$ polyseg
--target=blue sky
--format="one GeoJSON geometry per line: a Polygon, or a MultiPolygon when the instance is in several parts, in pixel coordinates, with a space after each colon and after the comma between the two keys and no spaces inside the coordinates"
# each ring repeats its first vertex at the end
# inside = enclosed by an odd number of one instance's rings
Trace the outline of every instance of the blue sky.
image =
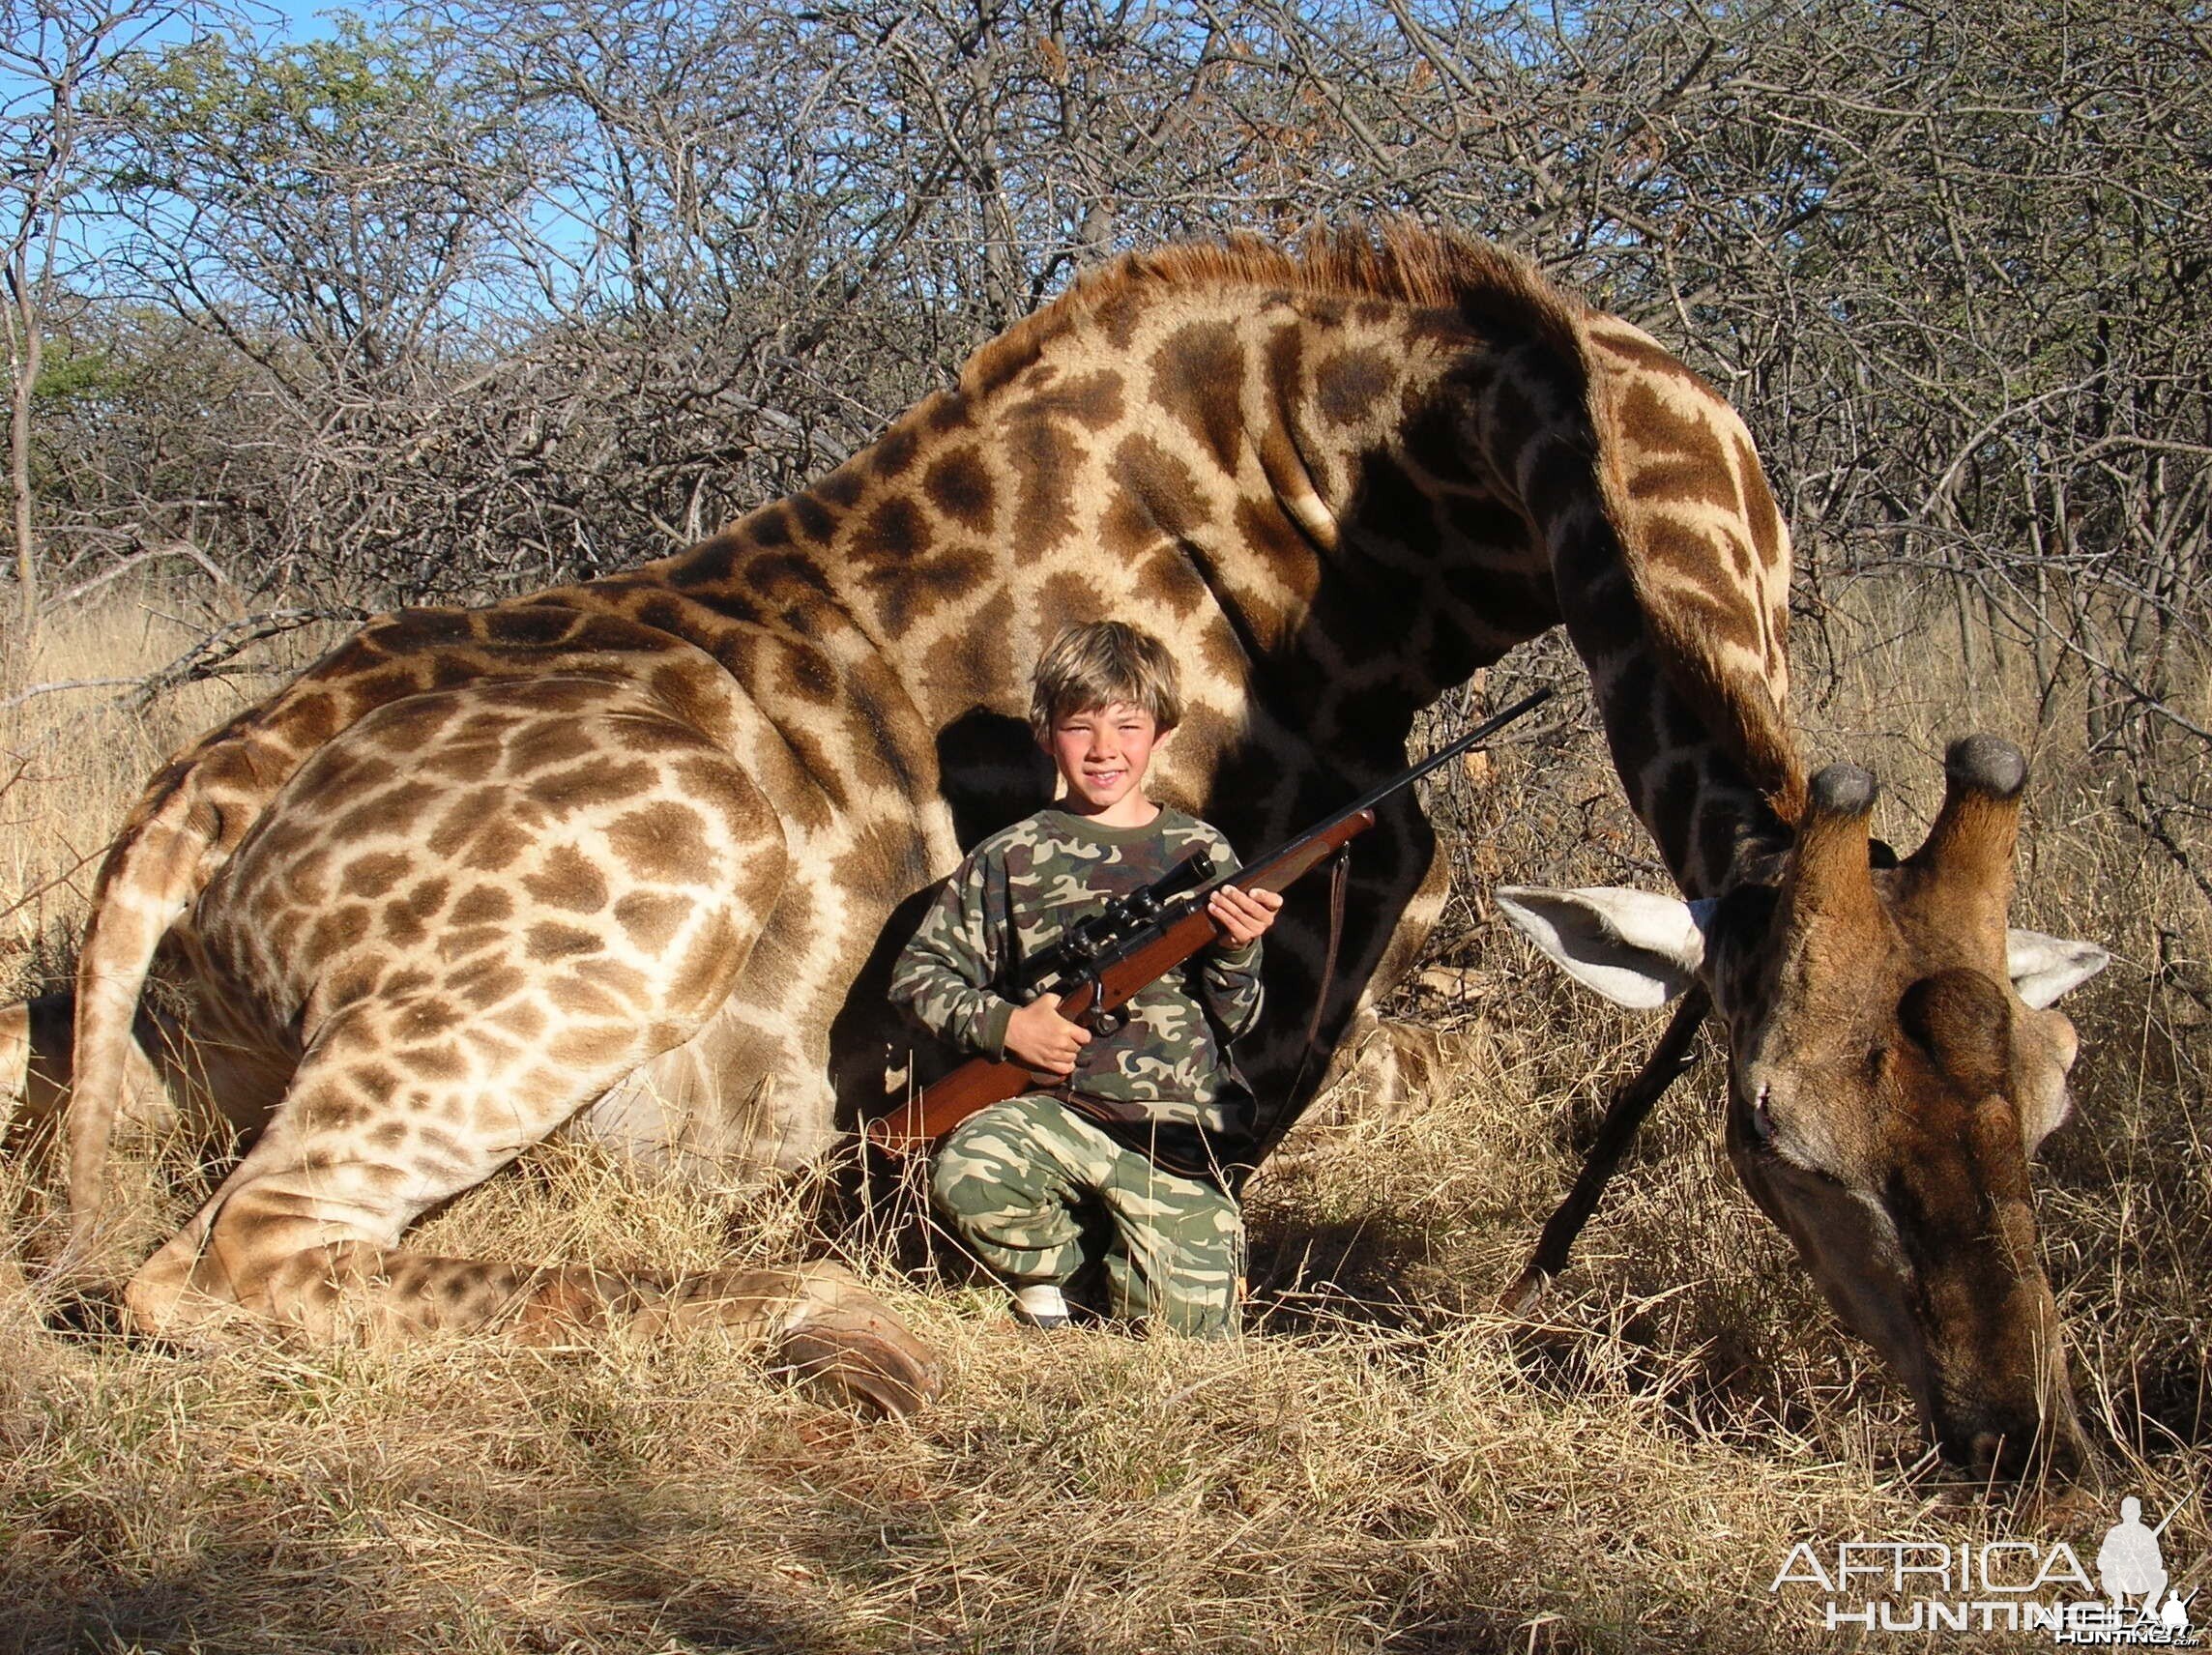
{"type": "MultiPolygon", "coordinates": [[[[332,17],[349,12],[371,21],[398,10],[402,0],[359,0],[334,4],[327,0],[233,0],[253,39],[265,45],[330,38],[336,33],[332,17]]],[[[19,74],[13,64],[0,55],[0,146],[15,141],[17,119],[36,127],[50,97],[41,81],[19,74]]],[[[175,9],[150,29],[143,22],[125,28],[111,44],[144,49],[183,44],[206,25],[206,12],[192,0],[175,0],[175,9]]],[[[79,196],[64,238],[79,251],[105,245],[111,229],[101,220],[97,196],[79,196]]],[[[27,12],[22,19],[11,13],[9,46],[30,57],[54,50],[55,41],[27,12]]]]}
{"type": "MultiPolygon", "coordinates": [[[[370,19],[393,9],[386,0],[244,0],[241,8],[255,37],[267,40],[288,39],[296,42],[333,37],[335,31],[330,18],[338,13],[347,11],[370,19]]],[[[155,32],[158,40],[182,40],[189,32],[180,19],[155,32]]]]}
{"type": "Polygon", "coordinates": [[[266,10],[283,18],[286,33],[292,40],[306,40],[329,37],[335,32],[329,19],[335,11],[350,11],[364,16],[373,16],[384,9],[374,4],[336,5],[306,0],[261,0],[266,10]]]}
{"type": "MultiPolygon", "coordinates": [[[[394,9],[394,0],[355,0],[350,5],[330,0],[243,0],[239,9],[255,39],[272,44],[285,40],[297,42],[331,38],[335,32],[331,17],[343,11],[372,19],[394,9]]],[[[193,15],[196,10],[188,0],[174,14],[149,32],[128,30],[127,38],[151,44],[179,44],[191,38],[200,19],[193,15]]],[[[14,92],[5,75],[0,74],[0,92],[14,92]]]]}
{"type": "Polygon", "coordinates": [[[248,0],[249,12],[257,24],[269,19],[281,18],[285,35],[296,42],[329,37],[335,32],[329,18],[339,11],[350,12],[372,18],[389,8],[372,0],[357,0],[350,4],[333,0],[248,0]]]}

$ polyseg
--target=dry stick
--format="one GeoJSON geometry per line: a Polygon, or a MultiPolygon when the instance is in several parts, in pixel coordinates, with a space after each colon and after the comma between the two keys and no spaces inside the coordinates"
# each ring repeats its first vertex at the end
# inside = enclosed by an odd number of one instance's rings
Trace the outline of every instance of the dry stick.
{"type": "Polygon", "coordinates": [[[136,677],[106,677],[44,682],[31,685],[12,696],[0,700],[0,710],[11,709],[45,695],[74,690],[139,685],[143,681],[136,677]]]}
{"type": "Polygon", "coordinates": [[[15,901],[0,909],[0,921],[11,917],[48,892],[71,883],[84,868],[104,857],[115,842],[112,838],[79,858],[68,868],[27,891],[15,901]]]}
{"type": "Polygon", "coordinates": [[[1706,990],[1700,984],[1688,992],[1650,1057],[1637,1075],[1615,1094],[1573,1188],[1548,1221],[1527,1265],[1498,1302],[1502,1313],[1519,1316],[1531,1308],[1549,1282],[1563,1271],[1572,1245],[1599,1203],[1606,1186],[1651,1109],[1674,1082],[1695,1065],[1694,1040],[1711,1003],[1706,990]]]}
{"type": "Polygon", "coordinates": [[[60,603],[76,600],[147,563],[175,557],[184,558],[195,564],[222,588],[230,588],[233,583],[207,555],[187,541],[178,540],[139,550],[86,580],[51,597],[49,602],[60,603]]]}

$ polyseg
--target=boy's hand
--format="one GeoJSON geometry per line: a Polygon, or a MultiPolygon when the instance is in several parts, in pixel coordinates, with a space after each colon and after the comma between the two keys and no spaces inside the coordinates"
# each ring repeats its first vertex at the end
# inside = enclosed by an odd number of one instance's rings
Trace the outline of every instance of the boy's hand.
{"type": "Polygon", "coordinates": [[[1063,1077],[1071,1073],[1082,1047],[1093,1037],[1089,1031],[1058,1014],[1061,996],[1049,993],[1017,1009],[1007,1023],[1004,1045],[1005,1053],[1035,1073],[1063,1077]]]}
{"type": "Polygon", "coordinates": [[[1278,892],[1263,890],[1246,891],[1233,886],[1222,886],[1209,897],[1207,910],[1223,931],[1225,945],[1238,948],[1256,941],[1269,929],[1283,905],[1283,896],[1278,892]]]}

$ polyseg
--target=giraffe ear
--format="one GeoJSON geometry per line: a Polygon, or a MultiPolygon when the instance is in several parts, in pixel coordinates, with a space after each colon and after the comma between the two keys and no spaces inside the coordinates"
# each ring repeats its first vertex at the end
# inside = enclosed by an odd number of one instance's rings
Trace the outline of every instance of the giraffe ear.
{"type": "Polygon", "coordinates": [[[2015,928],[2007,932],[2007,969],[2019,997],[2033,1009],[2047,1008],[2067,992],[2096,974],[2110,962],[2110,953],[2100,945],[2083,941],[2062,939],[2036,932],[2015,928]]]}
{"type": "Polygon", "coordinates": [[[1504,886],[1495,892],[1500,911],[1544,953],[1579,981],[1614,1002],[1637,1009],[1657,1008],[1682,994],[1692,985],[1704,955],[1703,925],[1715,904],[1703,901],[1696,903],[1626,887],[1557,890],[1504,886]]]}

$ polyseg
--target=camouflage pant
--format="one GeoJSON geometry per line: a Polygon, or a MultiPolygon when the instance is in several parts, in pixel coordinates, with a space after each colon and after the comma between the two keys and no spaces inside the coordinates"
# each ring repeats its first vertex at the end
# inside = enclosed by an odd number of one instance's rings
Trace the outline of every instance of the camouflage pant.
{"type": "Polygon", "coordinates": [[[931,1182],[935,1203],[957,1236],[1010,1286],[1065,1282],[1089,1265],[1103,1268],[1110,1315],[1150,1319],[1174,1331],[1218,1338],[1236,1331],[1244,1257],[1244,1225],[1236,1200],[1211,1185],[1165,1172],[1048,1096],[1031,1095],[994,1105],[973,1116],[950,1134],[932,1164],[931,1182]]]}

